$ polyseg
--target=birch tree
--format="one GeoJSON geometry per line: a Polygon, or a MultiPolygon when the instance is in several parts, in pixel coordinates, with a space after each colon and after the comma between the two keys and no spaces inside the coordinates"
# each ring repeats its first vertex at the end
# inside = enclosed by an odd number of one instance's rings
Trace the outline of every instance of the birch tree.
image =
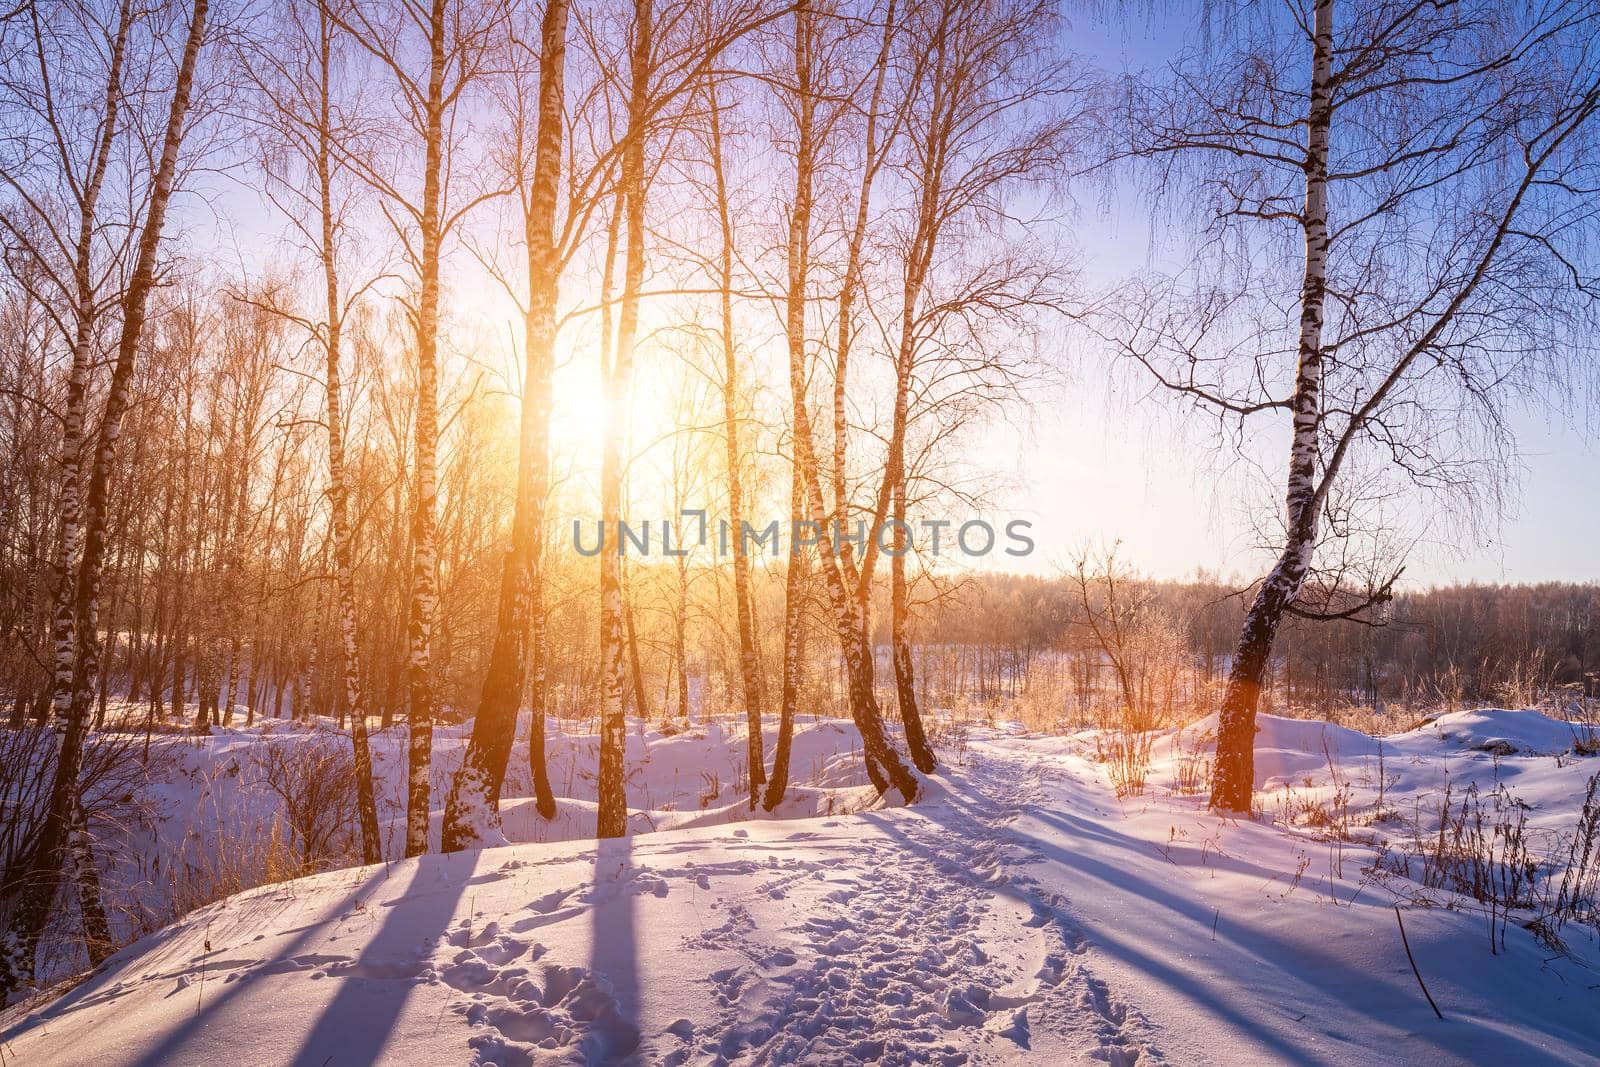
{"type": "MultiPolygon", "coordinates": [[[[857,129],[848,120],[850,112],[859,106],[863,120],[860,130],[862,143],[853,220],[847,236],[835,309],[837,337],[833,345],[829,520],[839,528],[848,529],[855,513],[848,476],[850,429],[848,406],[851,355],[862,326],[857,318],[867,285],[865,273],[873,188],[886,163],[901,116],[898,106],[885,113],[884,104],[898,26],[896,1],[890,0],[883,12],[876,51],[861,54],[867,69],[859,77],[846,60],[844,72],[834,70],[820,76],[843,80],[843,84],[823,91],[822,96],[842,100],[838,114],[820,124],[834,131],[836,143],[846,139],[840,134],[857,129]],[[865,100],[856,100],[869,84],[865,100]]],[[[780,803],[786,790],[791,743],[805,650],[804,601],[809,592],[807,553],[792,547],[785,587],[785,613],[779,730],[774,749],[773,769],[762,805],[770,812],[780,803]]],[[[837,544],[841,574],[856,598],[865,641],[870,644],[870,574],[864,581],[856,561],[853,541],[841,538],[837,544]]],[[[790,529],[812,521],[803,480],[796,466],[790,498],[790,529]]],[[[814,141],[826,142],[827,136],[814,132],[814,141]]],[[[797,445],[791,445],[791,457],[798,457],[797,445]]],[[[812,150],[814,154],[825,151],[819,143],[812,150]]],[[[812,127],[819,125],[813,106],[812,127]]],[[[847,45],[841,44],[846,54],[854,58],[847,45]]],[[[809,77],[819,77],[814,68],[809,77]]]]}
{"type": "MultiPolygon", "coordinates": [[[[741,443],[740,379],[734,302],[736,241],[724,153],[723,110],[716,78],[710,78],[706,87],[706,131],[719,237],[714,279],[718,292],[719,337],[722,356],[722,418],[727,481],[727,522],[733,531],[742,531],[745,519],[743,473],[745,458],[741,443]]],[[[750,566],[744,537],[735,535],[732,542],[735,611],[738,646],[739,675],[749,738],[747,752],[749,794],[752,809],[765,778],[765,756],[762,749],[761,690],[750,598],[750,566]]]]}
{"type": "Polygon", "coordinates": [[[345,322],[368,285],[348,286],[341,277],[341,251],[348,245],[349,157],[354,134],[343,115],[354,109],[338,97],[348,47],[327,0],[294,0],[285,10],[286,27],[280,36],[248,51],[246,67],[258,71],[254,85],[265,106],[261,118],[266,135],[263,169],[269,192],[318,266],[320,315],[300,316],[270,297],[259,303],[298,324],[322,351],[323,423],[326,435],[327,494],[336,601],[343,709],[350,717],[358,813],[364,863],[381,862],[382,853],[368,732],[369,706],[362,691],[354,565],[355,550],[346,455],[348,425],[343,377],[345,322]]]}
{"type": "MultiPolygon", "coordinates": [[[[598,783],[597,838],[624,837],[627,817],[623,764],[626,736],[623,700],[624,672],[624,608],[622,600],[621,540],[624,420],[621,415],[629,395],[644,273],[646,172],[644,154],[647,131],[654,24],[653,0],[635,0],[633,7],[626,113],[612,232],[622,234],[623,280],[618,304],[616,333],[609,360],[600,368],[607,409],[614,413],[607,426],[603,447],[601,478],[601,529],[611,531],[615,544],[600,553],[600,746],[598,783]]],[[[608,250],[606,272],[609,277],[611,254],[608,250]]]]}
{"type": "Polygon", "coordinates": [[[437,535],[441,271],[445,242],[472,210],[498,190],[450,199],[451,179],[460,179],[459,141],[468,134],[466,96],[485,71],[493,40],[503,29],[503,10],[492,0],[401,0],[381,7],[358,4],[336,10],[335,16],[389,78],[396,89],[408,163],[393,171],[368,153],[348,153],[345,160],[380,196],[399,239],[415,288],[408,306],[417,364],[410,533],[411,573],[407,625],[408,660],[406,666],[408,728],[406,856],[427,852],[432,734],[436,700],[430,657],[438,603],[438,548],[437,535]]]}
{"type": "MultiPolygon", "coordinates": [[[[1058,303],[1060,286],[1049,258],[1034,260],[1011,234],[1007,214],[1014,192],[1029,182],[1043,189],[1058,169],[1079,116],[1080,86],[1065,65],[1034,47],[1056,22],[1052,6],[1031,2],[973,5],[944,1],[920,5],[906,16],[907,81],[897,164],[910,203],[910,221],[899,254],[899,309],[889,341],[894,359],[894,398],[885,468],[874,511],[875,530],[888,518],[894,529],[891,557],[891,652],[898,704],[911,755],[919,770],[931,774],[936,761],[924,731],[917,702],[909,638],[908,439],[915,421],[939,419],[944,409],[1007,386],[1020,361],[980,342],[980,321],[992,327],[1058,303]],[[990,256],[968,250],[980,233],[997,245],[990,256]],[[939,261],[958,242],[962,245],[952,264],[939,261]],[[957,344],[950,339],[963,325],[968,330],[957,344]]],[[[869,582],[880,539],[868,544],[861,582],[869,582]]],[[[945,434],[936,434],[932,448],[948,444],[945,434]]]]}
{"type": "Polygon", "coordinates": [[[121,328],[105,404],[99,424],[83,513],[84,546],[75,585],[75,627],[78,644],[68,713],[57,756],[46,819],[32,859],[19,883],[6,889],[14,895],[6,938],[4,966],[0,966],[0,999],[30,979],[37,944],[68,857],[67,847],[78,802],[79,775],[87,726],[91,684],[99,669],[98,612],[102,570],[106,556],[111,483],[123,418],[131,398],[132,380],[138,357],[183,142],[190,125],[191,92],[207,25],[208,0],[193,0],[161,142],[137,242],[137,252],[121,302],[121,328]]]}
{"type": "Polygon", "coordinates": [[[37,4],[24,9],[26,43],[5,66],[3,92],[15,119],[4,164],[0,166],[0,182],[13,196],[22,210],[0,214],[0,224],[28,264],[22,282],[48,286],[52,316],[70,353],[60,449],[59,530],[54,559],[55,600],[51,618],[52,706],[58,719],[67,715],[77,645],[73,601],[76,571],[82,548],[82,464],[92,368],[109,289],[115,284],[117,240],[108,248],[106,235],[113,230],[100,201],[118,144],[126,139],[128,120],[123,111],[131,35],[139,14],[130,0],[123,0],[104,13],[90,4],[71,3],[45,14],[37,4]]]}
{"type": "Polygon", "coordinates": [[[1200,193],[1209,208],[1190,272],[1142,278],[1116,296],[1100,327],[1131,365],[1164,389],[1243,432],[1275,417],[1289,434],[1273,565],[1256,588],[1240,633],[1222,705],[1211,803],[1217,810],[1247,812],[1252,799],[1254,715],[1276,635],[1285,616],[1350,617],[1388,598],[1393,576],[1368,590],[1341,589],[1317,578],[1318,543],[1360,532],[1350,490],[1367,477],[1399,478],[1454,506],[1471,506],[1512,444],[1505,418],[1508,402],[1538,393],[1564,358],[1589,347],[1581,331],[1593,268],[1585,253],[1593,231],[1591,134],[1598,100],[1592,13],[1582,4],[1558,3],[1525,10],[1485,3],[1344,5],[1335,0],[1310,0],[1241,11],[1226,46],[1211,55],[1190,54],[1166,79],[1133,87],[1128,153],[1153,163],[1153,181],[1200,193]]]}
{"type": "Polygon", "coordinates": [[[828,509],[822,494],[822,477],[807,399],[807,309],[817,157],[817,117],[816,52],[818,45],[817,13],[803,0],[793,9],[792,80],[788,88],[790,113],[794,124],[794,191],[789,206],[788,240],[786,244],[787,278],[783,302],[794,437],[794,461],[799,467],[811,521],[818,527],[820,567],[846,664],[852,716],[863,740],[863,753],[869,776],[880,793],[895,787],[909,803],[918,795],[918,784],[885,734],[873,684],[873,656],[864,631],[864,620],[854,590],[847,586],[837,527],[829,530],[828,509]]]}
{"type": "Polygon", "coordinates": [[[447,801],[443,850],[451,851],[490,839],[522,696],[528,689],[528,666],[533,661],[530,755],[538,809],[544,818],[554,818],[555,804],[543,758],[544,690],[542,583],[540,572],[549,481],[549,427],[552,405],[560,262],[556,213],[562,165],[568,12],[568,0],[546,0],[539,32],[537,107],[530,171],[522,135],[527,126],[518,105],[511,156],[521,208],[526,259],[523,392],[519,429],[518,469],[511,538],[501,578],[496,634],[468,749],[447,801]]]}

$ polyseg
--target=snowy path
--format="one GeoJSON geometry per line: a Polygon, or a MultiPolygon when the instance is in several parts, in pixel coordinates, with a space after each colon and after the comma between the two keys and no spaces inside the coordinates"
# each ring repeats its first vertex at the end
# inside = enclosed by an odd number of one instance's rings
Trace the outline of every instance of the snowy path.
{"type": "Polygon", "coordinates": [[[819,821],[813,829],[737,828],[718,842],[657,841],[651,837],[585,854],[595,865],[593,879],[536,899],[504,935],[498,927],[454,938],[459,951],[439,975],[466,996],[452,1008],[485,1031],[471,1039],[483,1061],[509,1066],[538,1060],[527,1046],[553,1043],[593,1063],[628,1056],[659,1063],[960,1063],[1010,1060],[1031,1051],[1135,1063],[1140,1042],[1124,1030],[1128,1015],[1076,961],[1086,948],[1055,904],[1012,883],[1005,860],[1021,853],[1007,828],[1024,808],[1040,799],[1036,767],[1003,758],[978,761],[962,795],[935,784],[938,796],[912,810],[885,810],[819,821]],[[640,961],[629,954],[641,915],[694,890],[714,893],[679,940],[675,968],[707,985],[711,1010],[635,1026],[652,1018],[651,985],[639,978],[640,961]],[[546,941],[558,926],[592,912],[605,936],[594,971],[549,962],[546,941]],[[541,961],[545,982],[520,980],[541,961]]]}
{"type": "Polygon", "coordinates": [[[1058,906],[1060,899],[1031,892],[1009,873],[1008,858],[1024,854],[1007,829],[1025,807],[1041,799],[1034,767],[980,759],[963,795],[948,792],[913,813],[886,811],[860,815],[869,832],[819,848],[803,836],[773,850],[780,874],[757,890],[769,902],[782,901],[780,923],[757,923],[747,904],[730,903],[726,922],[698,938],[698,945],[736,950],[747,962],[712,972],[722,1012],[704,1045],[685,1035],[685,1047],[668,1062],[684,1062],[714,1052],[730,1058],[748,1054],[753,1062],[854,1061],[959,1063],[1018,1054],[1038,1044],[1058,1052],[1090,1053],[1113,1063],[1136,1061],[1139,1046],[1127,1013],[1077,961],[1087,947],[1058,906]]]}

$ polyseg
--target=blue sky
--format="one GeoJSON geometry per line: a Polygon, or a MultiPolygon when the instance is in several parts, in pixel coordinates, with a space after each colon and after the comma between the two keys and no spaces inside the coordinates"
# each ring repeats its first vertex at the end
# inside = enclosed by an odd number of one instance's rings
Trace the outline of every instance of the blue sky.
{"type": "MultiPolygon", "coordinates": [[[[1051,552],[1063,559],[1079,544],[1122,541],[1124,556],[1143,571],[1162,577],[1189,577],[1199,568],[1249,577],[1259,572],[1265,559],[1253,546],[1247,515],[1269,487],[1236,473],[1219,472],[1205,433],[1184,430],[1159,399],[1140,402],[1120,395],[1098,375],[1099,363],[1070,355],[1064,360],[1065,380],[1033,391],[1034,423],[993,451],[997,466],[1008,470],[1017,489],[997,495],[1019,514],[1031,516],[1039,532],[1040,556],[1028,561],[1028,570],[1051,570],[1051,552]]],[[[1525,409],[1513,418],[1523,467],[1504,515],[1476,530],[1449,514],[1417,514],[1409,520],[1421,539],[1411,555],[1406,574],[1414,585],[1456,581],[1515,582],[1600,579],[1596,532],[1600,527],[1600,447],[1576,415],[1525,409]]],[[[1068,48],[1113,69],[1158,64],[1175,50],[1175,42],[1198,40],[1200,4],[1177,4],[1162,15],[1143,5],[1101,5],[1098,14],[1070,18],[1066,28],[1068,48]]],[[[1086,276],[1122,276],[1147,264],[1153,241],[1145,211],[1129,194],[1116,196],[1109,212],[1086,193],[1077,235],[1086,276]]],[[[1259,454],[1281,478],[1289,428],[1270,419],[1257,425],[1259,454]]],[[[1568,399],[1581,406],[1583,389],[1568,399]]]]}
{"type": "MultiPolygon", "coordinates": [[[[996,467],[1009,473],[1017,488],[999,494],[1000,509],[1034,521],[1040,551],[1022,569],[1048,573],[1080,544],[1122,541],[1124,557],[1143,571],[1159,577],[1184,578],[1200,569],[1249,578],[1262,568],[1265,558],[1252,547],[1247,515],[1251,502],[1260,502],[1241,476],[1218,475],[1208,439],[1199,432],[1182,433],[1157,401],[1129,404],[1107,400],[1104,384],[1077,378],[1036,393],[1033,425],[1008,442],[1006,455],[995,454],[996,467]]],[[[1424,539],[1411,553],[1406,575],[1412,585],[1428,585],[1455,581],[1534,582],[1553,580],[1600,580],[1600,476],[1600,452],[1593,439],[1560,420],[1525,414],[1516,421],[1525,468],[1509,513],[1486,530],[1474,531],[1450,515],[1423,515],[1424,539]]],[[[1274,438],[1288,435],[1287,426],[1262,423],[1263,449],[1278,452],[1274,438]]]]}

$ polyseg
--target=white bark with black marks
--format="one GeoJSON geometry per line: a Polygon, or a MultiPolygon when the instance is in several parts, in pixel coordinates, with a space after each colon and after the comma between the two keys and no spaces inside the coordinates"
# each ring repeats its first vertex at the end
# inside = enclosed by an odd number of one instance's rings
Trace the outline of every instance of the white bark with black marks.
{"type": "Polygon", "coordinates": [[[99,669],[98,607],[102,569],[107,551],[111,482],[124,415],[131,400],[132,380],[143,336],[150,294],[155,285],[159,252],[177,174],[178,158],[187,128],[194,77],[207,27],[208,0],[195,0],[189,19],[156,170],[152,178],[144,222],[139,233],[137,253],[122,304],[122,324],[110,384],[98,432],[83,516],[84,547],[75,590],[75,622],[80,650],[75,663],[71,697],[56,763],[45,821],[30,864],[17,889],[5,942],[7,947],[0,973],[0,1000],[30,979],[36,948],[56,892],[78,803],[79,778],[93,684],[99,669]]]}
{"type": "Polygon", "coordinates": [[[1211,804],[1221,810],[1248,812],[1253,794],[1253,743],[1257,703],[1272,645],[1285,610],[1294,600],[1310,570],[1317,537],[1316,477],[1322,414],[1323,338],[1329,243],[1327,187],[1333,86],[1334,0],[1314,0],[1312,74],[1308,97],[1304,200],[1300,221],[1305,249],[1296,380],[1291,405],[1293,423],[1285,510],[1287,538],[1278,562],[1259,589],[1246,617],[1220,711],[1211,804]]]}
{"type": "Polygon", "coordinates": [[[569,4],[564,0],[549,0],[544,11],[541,30],[538,118],[532,178],[524,193],[524,235],[527,252],[524,391],[520,423],[518,473],[511,542],[502,570],[496,634],[468,749],[447,799],[442,835],[444,852],[476,847],[498,836],[498,799],[514,739],[518,706],[527,687],[530,655],[540,664],[535,676],[530,744],[538,810],[547,819],[555,817],[555,804],[543,763],[543,695],[542,658],[532,651],[542,629],[541,565],[546,496],[549,490],[549,436],[560,267],[556,245],[555,218],[561,168],[566,39],[569,4]]]}

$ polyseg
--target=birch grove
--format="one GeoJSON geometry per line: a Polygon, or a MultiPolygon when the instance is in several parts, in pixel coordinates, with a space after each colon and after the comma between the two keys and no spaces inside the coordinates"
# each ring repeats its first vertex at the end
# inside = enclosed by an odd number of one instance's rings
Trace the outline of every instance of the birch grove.
{"type": "MultiPolygon", "coordinates": [[[[1578,406],[1594,367],[1600,18],[1579,0],[1512,8],[1485,0],[1281,0],[1216,4],[1203,46],[1183,11],[1148,64],[1079,52],[1078,11],[1037,0],[272,0],[258,7],[207,0],[25,0],[0,14],[0,554],[0,993],[19,993],[156,925],[114,859],[141,833],[132,804],[187,750],[229,753],[207,794],[221,834],[266,819],[226,873],[231,888],[420,855],[750,818],[818,815],[819,781],[851,783],[850,809],[915,803],[959,789],[969,723],[1096,735],[1127,757],[1128,736],[1217,718],[1209,807],[1227,816],[1258,810],[1257,715],[1419,708],[1512,693],[1529,702],[1593,698],[1593,610],[1580,587],[1419,592],[1408,576],[1429,540],[1490,541],[1515,492],[1519,437],[1529,413],[1578,406]],[[1166,440],[1185,476],[1228,500],[1251,541],[1191,581],[1142,576],[1131,549],[1072,546],[1042,518],[1071,510],[1113,545],[1141,487],[1108,480],[1133,425],[1166,440]],[[663,803],[645,772],[673,738],[724,746],[727,766],[682,768],[695,790],[663,803]],[[1096,410],[1107,461],[1038,444],[1036,421],[1096,410]],[[322,788],[323,821],[289,812],[295,785],[322,788]],[[816,747],[834,727],[849,739],[847,759],[816,747]],[[1134,216],[1136,241],[1104,220],[1134,216]]],[[[171,892],[198,878],[195,864],[137,876],[171,892]]]]}

